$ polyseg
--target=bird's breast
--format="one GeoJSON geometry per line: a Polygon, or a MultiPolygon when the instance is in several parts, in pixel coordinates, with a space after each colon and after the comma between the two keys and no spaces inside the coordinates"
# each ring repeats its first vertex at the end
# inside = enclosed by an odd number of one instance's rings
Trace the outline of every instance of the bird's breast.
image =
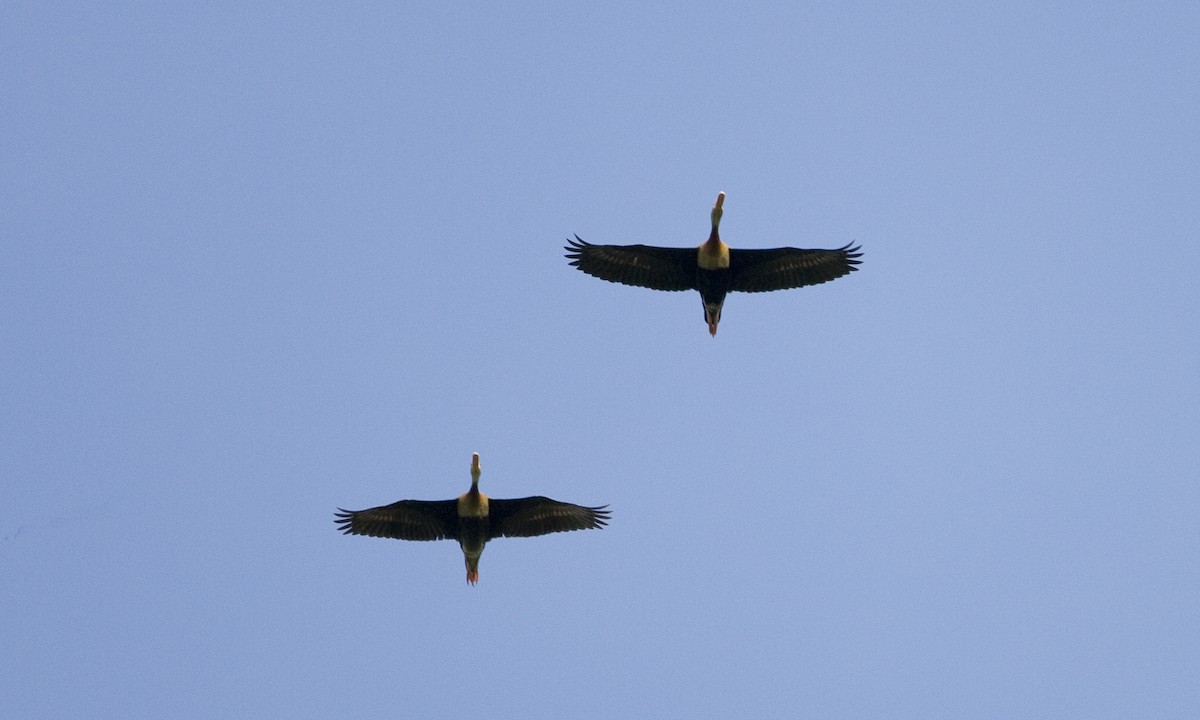
{"type": "Polygon", "coordinates": [[[697,253],[697,263],[700,268],[706,270],[713,270],[726,269],[730,267],[730,247],[719,240],[715,243],[707,242],[699,246],[697,253]]]}
{"type": "Polygon", "coordinates": [[[481,493],[468,493],[459,497],[457,501],[457,515],[461,518],[478,518],[487,517],[489,513],[489,506],[488,497],[481,493]]]}

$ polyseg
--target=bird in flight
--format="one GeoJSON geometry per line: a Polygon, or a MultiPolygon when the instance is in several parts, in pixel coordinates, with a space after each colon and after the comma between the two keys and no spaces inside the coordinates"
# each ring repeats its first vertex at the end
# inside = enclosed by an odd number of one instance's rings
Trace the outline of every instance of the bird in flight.
{"type": "Polygon", "coordinates": [[[711,232],[709,238],[697,248],[672,248],[643,245],[595,245],[584,241],[576,235],[565,247],[571,265],[588,274],[607,281],[665,291],[697,290],[701,295],[710,335],[715,336],[725,298],[728,292],[761,292],[796,288],[834,280],[856,270],[861,256],[860,247],[849,244],[837,249],[802,249],[787,247],[768,249],[733,249],[720,240],[718,228],[723,212],[725,193],[720,192],[711,213],[711,232]]]}
{"type": "Polygon", "coordinates": [[[338,527],[344,534],[351,534],[419,541],[447,539],[457,540],[464,554],[468,584],[478,583],[478,563],[487,542],[498,537],[529,537],[558,532],[603,528],[611,517],[607,506],[585,507],[538,496],[516,499],[492,499],[478,490],[481,468],[479,454],[475,452],[472,457],[470,489],[456,499],[437,501],[403,500],[388,505],[357,511],[349,511],[339,508],[335,516],[338,527]]]}

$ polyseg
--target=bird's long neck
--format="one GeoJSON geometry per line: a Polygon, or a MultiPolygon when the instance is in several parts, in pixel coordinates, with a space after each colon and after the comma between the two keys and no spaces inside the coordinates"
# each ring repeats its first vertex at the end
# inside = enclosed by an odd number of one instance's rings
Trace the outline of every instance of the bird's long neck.
{"type": "Polygon", "coordinates": [[[471,472],[472,482],[470,489],[458,498],[457,507],[459,517],[484,517],[488,515],[489,507],[488,497],[480,491],[478,485],[481,472],[478,453],[473,456],[471,472]]]}
{"type": "Polygon", "coordinates": [[[698,264],[702,269],[711,270],[728,268],[730,264],[730,258],[729,247],[722,242],[719,235],[719,226],[723,213],[723,202],[726,194],[719,193],[711,214],[712,225],[710,235],[706,242],[701,245],[698,252],[698,264]]]}

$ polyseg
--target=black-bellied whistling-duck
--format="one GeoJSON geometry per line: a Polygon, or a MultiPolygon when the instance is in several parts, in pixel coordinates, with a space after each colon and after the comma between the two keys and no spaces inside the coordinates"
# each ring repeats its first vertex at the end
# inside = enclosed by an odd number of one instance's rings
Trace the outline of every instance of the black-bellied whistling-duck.
{"type": "Polygon", "coordinates": [[[717,197],[711,215],[711,232],[709,238],[697,248],[672,248],[643,245],[593,245],[582,240],[576,235],[565,248],[571,265],[588,274],[608,281],[666,291],[698,290],[702,297],[706,321],[711,335],[715,336],[727,292],[761,292],[787,289],[822,283],[839,278],[857,269],[862,254],[858,246],[847,245],[837,249],[802,249],[787,247],[768,249],[732,249],[719,238],[719,224],[722,217],[725,195],[722,191],[717,197]]]}
{"type": "Polygon", "coordinates": [[[498,537],[528,537],[560,532],[604,527],[611,518],[607,506],[585,507],[538,496],[515,499],[493,499],[480,492],[478,486],[481,470],[478,453],[473,453],[470,490],[456,499],[439,501],[404,500],[388,505],[357,511],[340,510],[335,515],[340,531],[351,534],[419,541],[449,539],[458,540],[465,557],[468,584],[476,584],[478,580],[478,562],[487,542],[498,537]]]}

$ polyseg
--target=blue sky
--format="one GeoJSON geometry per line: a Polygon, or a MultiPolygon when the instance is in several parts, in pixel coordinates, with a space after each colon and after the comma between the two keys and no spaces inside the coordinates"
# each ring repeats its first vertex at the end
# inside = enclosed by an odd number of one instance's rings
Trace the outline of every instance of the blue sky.
{"type": "Polygon", "coordinates": [[[931,718],[1195,717],[1199,711],[1200,322],[1196,310],[1200,198],[1200,9],[1194,4],[954,3],[476,5],[7,2],[0,11],[0,472],[0,716],[21,718],[326,717],[336,714],[442,717],[782,716],[931,718]],[[717,191],[728,192],[721,236],[734,247],[864,245],[862,271],[818,288],[728,298],[717,338],[706,333],[699,298],[606,284],[569,268],[560,248],[572,233],[596,243],[699,244],[717,191]],[[614,509],[609,529],[490,543],[471,589],[456,545],[339,536],[332,511],[463,492],[472,451],[482,453],[484,491],[499,498],[537,494],[614,509]]]}

